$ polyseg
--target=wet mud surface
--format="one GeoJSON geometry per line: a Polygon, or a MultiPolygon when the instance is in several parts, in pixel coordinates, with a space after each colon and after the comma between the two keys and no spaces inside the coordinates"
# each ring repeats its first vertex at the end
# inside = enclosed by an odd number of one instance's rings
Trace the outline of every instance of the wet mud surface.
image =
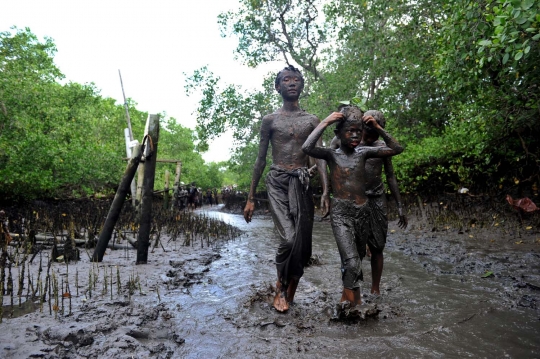
{"type": "MultiPolygon", "coordinates": [[[[391,221],[380,297],[363,294],[364,303],[377,307],[378,315],[365,318],[336,319],[336,306],[341,295],[340,260],[329,222],[316,222],[314,227],[313,262],[300,282],[294,304],[286,314],[276,312],[271,305],[275,274],[274,256],[278,241],[270,216],[259,215],[248,225],[240,215],[216,212],[215,207],[203,209],[246,232],[236,240],[219,242],[210,247],[184,247],[170,243],[165,245],[166,253],[160,248],[149,254],[149,264],[134,266],[134,251],[128,259],[125,251],[108,251],[100,267],[99,278],[107,271],[120,267],[121,283],[133,278],[134,286],[105,294],[99,280],[91,299],[87,291],[89,270],[98,271],[84,255],[78,266],[80,294],[73,298],[72,314],[64,307],[64,314],[50,315],[48,307],[14,318],[4,318],[0,340],[0,358],[257,358],[293,356],[299,358],[354,358],[367,354],[377,357],[450,357],[454,356],[531,358],[540,356],[540,282],[540,246],[538,228],[516,233],[482,229],[466,231],[425,228],[412,217],[409,229],[402,231],[391,221]]],[[[372,282],[369,262],[365,260],[362,293],[367,293],[372,282]]],[[[66,275],[65,265],[54,263],[59,276],[66,275]]],[[[74,264],[69,269],[70,277],[76,268],[74,264]]]]}

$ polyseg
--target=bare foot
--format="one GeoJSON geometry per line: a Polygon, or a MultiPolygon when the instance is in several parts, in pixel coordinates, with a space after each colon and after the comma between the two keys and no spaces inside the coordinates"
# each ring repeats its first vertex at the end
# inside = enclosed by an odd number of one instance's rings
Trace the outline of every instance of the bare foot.
{"type": "Polygon", "coordinates": [[[342,295],[340,302],[344,302],[347,301],[351,303],[351,306],[357,305],[361,305],[362,304],[360,292],[360,288],[353,289],[343,288],[342,295]]]}
{"type": "Polygon", "coordinates": [[[289,305],[287,301],[286,295],[287,293],[278,289],[275,296],[273,304],[275,309],[280,312],[285,312],[289,309],[289,305]]]}
{"type": "Polygon", "coordinates": [[[380,295],[380,290],[377,288],[373,288],[372,286],[371,290],[371,294],[375,294],[380,295]]]}

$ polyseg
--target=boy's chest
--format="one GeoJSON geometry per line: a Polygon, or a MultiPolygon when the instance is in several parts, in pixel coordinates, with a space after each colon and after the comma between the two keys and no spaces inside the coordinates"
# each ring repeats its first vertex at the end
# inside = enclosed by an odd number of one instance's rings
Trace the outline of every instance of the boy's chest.
{"type": "Polygon", "coordinates": [[[340,172],[343,175],[354,175],[360,172],[364,172],[364,168],[366,164],[365,155],[354,153],[349,155],[342,154],[338,154],[334,156],[334,163],[330,165],[331,170],[340,172]]]}
{"type": "Polygon", "coordinates": [[[314,127],[312,123],[306,115],[301,117],[289,118],[282,118],[274,122],[272,128],[272,137],[276,138],[285,139],[289,138],[304,141],[309,135],[313,131],[314,127]]]}

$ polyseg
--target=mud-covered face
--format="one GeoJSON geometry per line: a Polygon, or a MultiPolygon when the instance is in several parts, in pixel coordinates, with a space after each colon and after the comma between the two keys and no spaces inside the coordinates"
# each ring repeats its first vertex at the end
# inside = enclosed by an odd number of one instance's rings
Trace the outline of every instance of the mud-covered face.
{"type": "Polygon", "coordinates": [[[341,129],[336,133],[341,142],[341,148],[353,149],[359,145],[361,139],[362,133],[362,123],[355,121],[356,122],[345,123],[341,129]]]}
{"type": "Polygon", "coordinates": [[[379,139],[379,135],[375,130],[368,128],[366,128],[363,134],[363,138],[362,138],[365,145],[370,146],[376,141],[379,139]]]}
{"type": "Polygon", "coordinates": [[[304,86],[304,82],[301,76],[297,72],[286,70],[281,73],[281,77],[276,87],[276,91],[281,94],[283,98],[287,99],[294,100],[298,99],[302,91],[304,86]]]}

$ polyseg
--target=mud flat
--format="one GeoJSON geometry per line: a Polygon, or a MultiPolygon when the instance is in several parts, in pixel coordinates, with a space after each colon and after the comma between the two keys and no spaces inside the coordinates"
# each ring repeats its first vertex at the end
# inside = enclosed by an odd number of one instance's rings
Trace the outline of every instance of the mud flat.
{"type": "MultiPolygon", "coordinates": [[[[78,264],[53,263],[52,268],[58,277],[70,282],[71,308],[67,297],[50,311],[46,302],[41,311],[39,301],[25,315],[18,310],[18,298],[10,318],[9,298],[4,298],[4,316],[0,341],[0,357],[5,358],[260,358],[290,356],[301,358],[356,358],[364,353],[381,357],[434,357],[455,356],[510,357],[540,357],[540,314],[538,307],[539,242],[537,229],[500,233],[492,229],[434,229],[413,217],[409,229],[402,231],[392,221],[385,259],[381,297],[363,296],[365,304],[375,304],[380,311],[376,317],[336,320],[335,311],[341,292],[339,257],[329,223],[317,222],[314,229],[313,265],[308,268],[299,286],[295,303],[286,314],[277,313],[271,306],[272,287],[275,283],[274,255],[277,242],[269,216],[258,216],[248,226],[241,216],[202,209],[245,231],[244,235],[235,240],[214,242],[210,247],[197,245],[185,247],[163,238],[164,249],[158,246],[149,256],[149,264],[135,266],[134,251],[108,250],[102,264],[91,264],[85,252],[78,264]],[[73,277],[78,273],[78,296],[73,277]],[[90,280],[93,288],[91,297],[88,289],[90,280]]],[[[365,260],[363,293],[370,287],[371,275],[369,263],[365,260]]],[[[38,256],[31,268],[36,279],[38,256]]]]}

